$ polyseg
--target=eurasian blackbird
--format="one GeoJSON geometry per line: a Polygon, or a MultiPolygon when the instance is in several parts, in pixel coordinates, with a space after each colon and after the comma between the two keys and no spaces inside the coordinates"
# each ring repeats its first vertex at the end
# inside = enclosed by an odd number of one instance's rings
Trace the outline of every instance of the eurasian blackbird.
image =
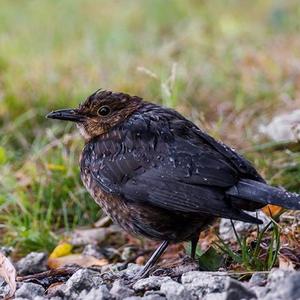
{"type": "Polygon", "coordinates": [[[262,221],[244,212],[257,210],[268,204],[274,204],[290,209],[300,209],[300,195],[288,192],[280,188],[269,186],[248,160],[226,145],[216,140],[174,110],[144,101],[139,97],[99,89],[75,109],[65,109],[52,112],[47,115],[48,118],[64,120],[75,122],[85,140],[85,144],[80,161],[81,178],[86,188],[94,199],[110,217],[126,231],[136,235],[140,235],[163,242],[153,254],[139,275],[145,277],[170,243],[185,241],[192,241],[192,257],[194,257],[200,231],[219,217],[259,224],[262,221]]]}

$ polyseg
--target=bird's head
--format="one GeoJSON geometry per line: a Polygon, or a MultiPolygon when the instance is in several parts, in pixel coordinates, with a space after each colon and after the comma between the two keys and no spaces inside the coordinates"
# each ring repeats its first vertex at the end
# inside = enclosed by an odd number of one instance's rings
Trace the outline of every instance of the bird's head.
{"type": "Polygon", "coordinates": [[[47,118],[56,119],[75,122],[80,131],[80,132],[87,141],[97,136],[99,136],[109,131],[113,127],[124,121],[128,117],[142,105],[142,99],[136,96],[132,96],[122,93],[115,93],[108,91],[98,90],[87,98],[78,108],[72,109],[63,109],[51,112],[46,116],[47,118]]]}

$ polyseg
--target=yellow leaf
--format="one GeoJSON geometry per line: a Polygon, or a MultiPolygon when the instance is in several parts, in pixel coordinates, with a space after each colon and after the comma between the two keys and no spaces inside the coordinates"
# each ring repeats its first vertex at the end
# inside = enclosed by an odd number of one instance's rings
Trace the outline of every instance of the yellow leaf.
{"type": "Polygon", "coordinates": [[[64,242],[56,246],[56,247],[52,252],[49,257],[50,258],[56,258],[68,255],[70,254],[73,247],[71,244],[64,242]]]}

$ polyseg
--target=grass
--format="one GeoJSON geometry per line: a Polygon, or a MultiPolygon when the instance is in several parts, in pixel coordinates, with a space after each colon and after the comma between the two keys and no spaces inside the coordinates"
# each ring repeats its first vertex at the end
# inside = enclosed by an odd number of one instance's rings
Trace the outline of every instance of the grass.
{"type": "Polygon", "coordinates": [[[276,265],[279,251],[280,249],[280,231],[278,225],[272,220],[260,231],[258,226],[257,228],[255,240],[249,241],[248,237],[240,237],[236,232],[233,222],[232,224],[237,242],[238,246],[238,250],[233,250],[232,247],[225,242],[218,236],[218,242],[214,243],[215,246],[227,255],[227,259],[229,258],[232,264],[238,265],[238,268],[241,268],[246,271],[267,271],[271,269],[276,265]],[[267,232],[270,228],[272,224],[272,228],[270,233],[267,232]]]}
{"type": "Polygon", "coordinates": [[[78,159],[83,142],[71,125],[57,124],[43,118],[52,109],[75,106],[98,87],[140,95],[147,99],[174,107],[216,137],[241,150],[250,149],[246,154],[269,181],[300,192],[300,152],[266,150],[255,150],[255,146],[268,141],[257,134],[257,125],[268,120],[277,112],[295,109],[299,104],[299,80],[300,12],[298,1],[258,1],[255,6],[251,2],[232,0],[227,2],[217,1],[144,0],[140,1],[94,1],[90,0],[38,1],[16,1],[2,0],[0,18],[0,201],[1,244],[14,245],[21,254],[34,250],[51,250],[60,238],[59,232],[71,229],[80,225],[91,225],[102,213],[84,190],[79,178],[78,159]]]}

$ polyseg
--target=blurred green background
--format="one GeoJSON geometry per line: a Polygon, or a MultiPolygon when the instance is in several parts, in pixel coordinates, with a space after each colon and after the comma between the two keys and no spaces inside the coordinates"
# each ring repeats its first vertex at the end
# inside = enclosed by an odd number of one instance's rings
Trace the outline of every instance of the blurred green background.
{"type": "Polygon", "coordinates": [[[299,191],[300,161],[298,153],[263,151],[256,151],[254,146],[266,141],[256,133],[258,125],[280,111],[296,108],[300,103],[300,1],[223,1],[139,0],[127,1],[55,0],[41,1],[1,0],[0,7],[0,215],[1,244],[12,244],[24,253],[33,250],[49,250],[57,243],[60,233],[80,225],[90,225],[101,216],[101,212],[84,190],[79,177],[78,158],[83,142],[71,124],[59,123],[44,119],[45,114],[54,109],[75,106],[98,88],[127,92],[177,109],[210,133],[242,151],[248,149],[245,153],[269,181],[299,191]]]}

